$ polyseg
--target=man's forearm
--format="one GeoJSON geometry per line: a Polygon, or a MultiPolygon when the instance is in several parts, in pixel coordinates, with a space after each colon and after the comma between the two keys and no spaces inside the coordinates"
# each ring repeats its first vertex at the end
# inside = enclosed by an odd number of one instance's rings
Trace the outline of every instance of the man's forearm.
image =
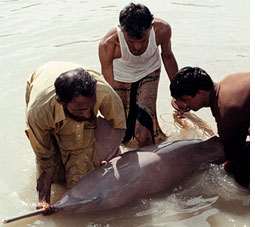
{"type": "Polygon", "coordinates": [[[48,175],[46,172],[42,172],[42,173],[39,178],[37,182],[37,190],[39,195],[39,199],[38,199],[40,204],[49,203],[50,203],[51,185],[53,181],[53,180],[52,176],[48,175]]]}
{"type": "Polygon", "coordinates": [[[162,55],[162,60],[164,64],[165,68],[166,71],[170,80],[171,81],[172,81],[175,75],[178,71],[178,66],[175,58],[173,54],[166,56],[162,55]]]}
{"type": "Polygon", "coordinates": [[[48,204],[50,203],[51,185],[53,181],[54,166],[53,163],[54,162],[53,158],[44,158],[36,157],[36,161],[38,174],[37,177],[38,177],[37,184],[38,198],[39,204],[37,207],[37,208],[41,208],[43,207],[45,203],[48,204]]]}
{"type": "Polygon", "coordinates": [[[37,178],[44,172],[45,172],[50,176],[52,177],[54,172],[54,158],[52,157],[48,158],[44,158],[37,156],[36,157],[36,165],[38,173],[37,178]]]}

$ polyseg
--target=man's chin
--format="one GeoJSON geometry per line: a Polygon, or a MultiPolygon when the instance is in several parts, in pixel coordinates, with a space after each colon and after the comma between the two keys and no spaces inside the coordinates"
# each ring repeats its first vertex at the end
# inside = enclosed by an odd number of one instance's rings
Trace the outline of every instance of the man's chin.
{"type": "Polygon", "coordinates": [[[67,108],[64,106],[64,111],[67,117],[78,122],[89,121],[90,121],[93,117],[92,113],[90,118],[88,118],[76,116],[69,112],[67,108]]]}
{"type": "Polygon", "coordinates": [[[89,121],[91,118],[77,117],[71,117],[72,119],[78,122],[89,121]]]}
{"type": "Polygon", "coordinates": [[[68,113],[67,116],[73,120],[77,121],[78,122],[88,121],[92,118],[79,117],[75,116],[72,114],[68,113]]]}
{"type": "Polygon", "coordinates": [[[191,108],[188,110],[191,110],[195,112],[199,110],[200,109],[202,108],[191,108]]]}
{"type": "Polygon", "coordinates": [[[88,121],[90,119],[82,118],[74,118],[72,119],[78,122],[88,121]]]}

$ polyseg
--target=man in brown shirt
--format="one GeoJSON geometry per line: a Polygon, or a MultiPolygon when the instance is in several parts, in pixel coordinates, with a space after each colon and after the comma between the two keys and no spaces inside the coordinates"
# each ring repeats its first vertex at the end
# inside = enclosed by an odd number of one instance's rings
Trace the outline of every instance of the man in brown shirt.
{"type": "Polygon", "coordinates": [[[26,101],[27,107],[26,112],[27,134],[36,156],[36,161],[38,173],[37,189],[39,193],[40,208],[44,203],[50,203],[51,182],[65,181],[68,188],[72,187],[76,183],[85,175],[101,164],[100,161],[106,161],[116,155],[119,146],[123,139],[126,126],[123,104],[116,92],[111,88],[102,75],[90,69],[86,69],[82,66],[71,62],[49,62],[42,66],[37,68],[30,77],[27,83],[26,94],[26,101]],[[99,112],[105,119],[96,117],[99,112]],[[113,147],[109,146],[114,142],[117,146],[113,147]]]}
{"type": "Polygon", "coordinates": [[[209,75],[203,70],[197,67],[184,67],[175,76],[170,86],[171,94],[176,100],[176,104],[183,110],[192,110],[196,111],[204,107],[210,107],[217,124],[218,134],[224,146],[225,154],[227,162],[225,164],[225,169],[232,173],[237,181],[244,186],[249,186],[250,177],[250,153],[249,142],[246,142],[250,127],[250,73],[238,73],[227,76],[221,82],[217,83],[213,82],[209,75]]]}

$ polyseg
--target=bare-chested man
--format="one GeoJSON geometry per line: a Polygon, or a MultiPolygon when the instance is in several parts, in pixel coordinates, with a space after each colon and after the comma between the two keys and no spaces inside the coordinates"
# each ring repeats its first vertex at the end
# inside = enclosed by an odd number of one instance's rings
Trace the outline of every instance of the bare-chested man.
{"type": "Polygon", "coordinates": [[[138,142],[140,147],[152,144],[166,138],[158,124],[156,112],[156,103],[161,64],[161,58],[163,62],[167,73],[170,80],[172,80],[178,68],[174,55],[171,48],[171,39],[172,33],[170,25],[165,21],[158,18],[154,18],[150,11],[145,5],[131,3],[120,12],[119,19],[119,25],[114,27],[104,36],[99,45],[99,55],[102,73],[109,84],[112,86],[122,99],[126,113],[127,124],[127,128],[124,142],[129,141],[133,136],[138,142]],[[161,57],[159,53],[159,45],[161,48],[161,57]]]}
{"type": "Polygon", "coordinates": [[[206,71],[198,67],[184,67],[176,74],[170,86],[171,95],[176,99],[176,104],[179,109],[187,111],[191,110],[196,111],[209,106],[217,124],[218,133],[221,141],[224,146],[224,150],[226,159],[224,166],[228,172],[232,173],[237,182],[244,186],[249,187],[250,183],[250,142],[246,141],[250,133],[250,73],[246,73],[242,72],[229,75],[219,82],[213,82],[210,76],[206,71]]]}

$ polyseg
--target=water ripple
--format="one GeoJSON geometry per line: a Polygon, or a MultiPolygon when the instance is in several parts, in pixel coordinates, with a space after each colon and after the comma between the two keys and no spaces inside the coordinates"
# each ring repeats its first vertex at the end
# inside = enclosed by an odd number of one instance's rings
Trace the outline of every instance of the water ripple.
{"type": "Polygon", "coordinates": [[[42,3],[37,3],[33,4],[25,6],[18,8],[10,10],[11,11],[17,11],[21,10],[32,7],[40,5],[42,5],[42,3]]]}
{"type": "Polygon", "coordinates": [[[1,35],[0,33],[0,38],[3,37],[11,36],[19,34],[22,34],[19,32],[14,33],[3,34],[1,35]]]}
{"type": "Polygon", "coordinates": [[[180,3],[174,2],[170,4],[179,5],[185,6],[198,7],[203,7],[210,8],[214,8],[223,7],[220,5],[204,5],[200,4],[188,3],[180,3]]]}
{"type": "Polygon", "coordinates": [[[54,47],[61,47],[75,44],[80,43],[96,42],[100,41],[101,38],[96,38],[98,39],[87,40],[83,40],[71,42],[60,44],[54,45],[54,47]]]}

